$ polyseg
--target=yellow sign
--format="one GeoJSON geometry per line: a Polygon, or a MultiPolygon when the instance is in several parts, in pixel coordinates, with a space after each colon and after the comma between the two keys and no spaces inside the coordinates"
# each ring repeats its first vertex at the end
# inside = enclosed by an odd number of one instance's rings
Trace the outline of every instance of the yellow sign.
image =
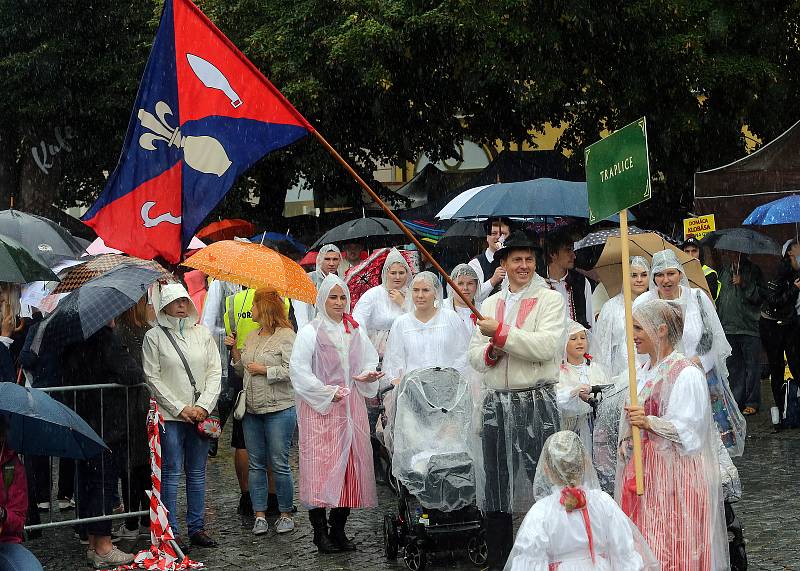
{"type": "Polygon", "coordinates": [[[689,237],[693,237],[699,240],[709,233],[715,231],[715,218],[713,214],[683,220],[684,235],[684,239],[688,239],[689,237]]]}

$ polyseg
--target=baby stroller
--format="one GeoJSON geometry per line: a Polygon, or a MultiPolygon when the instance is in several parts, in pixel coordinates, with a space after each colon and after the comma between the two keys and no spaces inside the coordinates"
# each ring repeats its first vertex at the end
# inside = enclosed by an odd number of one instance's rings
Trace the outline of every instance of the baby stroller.
{"type": "Polygon", "coordinates": [[[485,564],[487,555],[483,517],[476,505],[476,491],[470,442],[472,405],[468,384],[455,369],[428,368],[411,372],[404,377],[396,391],[396,413],[392,427],[394,438],[392,470],[399,487],[398,514],[390,513],[384,517],[384,540],[386,557],[394,560],[401,552],[407,567],[413,571],[421,571],[427,566],[429,553],[465,550],[471,562],[478,566],[485,564]]]}

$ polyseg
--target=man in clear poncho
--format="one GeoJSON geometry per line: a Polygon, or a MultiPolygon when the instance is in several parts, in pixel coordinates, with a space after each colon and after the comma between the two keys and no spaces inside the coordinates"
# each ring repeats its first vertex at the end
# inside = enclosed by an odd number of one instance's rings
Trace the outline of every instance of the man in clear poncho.
{"type": "Polygon", "coordinates": [[[620,438],[615,498],[644,536],[663,569],[679,571],[720,571],[729,569],[727,538],[720,480],[718,447],[719,438],[713,421],[705,376],[695,363],[679,352],[684,323],[682,309],[677,303],[654,299],[637,305],[633,312],[634,342],[638,353],[647,359],[637,369],[638,406],[627,406],[620,422],[620,438]],[[644,494],[637,496],[632,448],[631,425],[641,429],[644,494]]]}
{"type": "Polygon", "coordinates": [[[364,397],[375,397],[382,374],[375,372],[378,357],[365,332],[346,311],[350,304],[349,292],[343,281],[334,273],[329,273],[322,281],[317,294],[316,317],[298,332],[289,365],[292,384],[296,395],[299,432],[299,489],[301,502],[309,508],[309,515],[314,531],[314,543],[322,553],[356,549],[354,543],[346,537],[344,529],[351,508],[364,508],[377,506],[370,433],[364,397]],[[329,521],[325,508],[331,508],[329,521]],[[327,526],[330,520],[330,533],[327,526]]]}
{"type": "Polygon", "coordinates": [[[475,466],[478,504],[487,516],[488,562],[490,569],[502,569],[513,544],[512,512],[525,512],[533,504],[532,485],[538,460],[545,438],[559,430],[559,415],[555,398],[555,390],[565,328],[563,296],[550,289],[536,273],[535,244],[522,233],[515,233],[495,255],[506,272],[508,283],[502,291],[487,298],[481,306],[482,318],[470,342],[469,353],[470,364],[482,377],[483,396],[478,402],[480,420],[476,423],[480,438],[475,455],[482,458],[475,466]]]}
{"type": "Polygon", "coordinates": [[[549,437],[544,446],[537,468],[534,489],[537,501],[528,513],[520,526],[512,552],[506,567],[507,571],[637,571],[660,569],[643,537],[610,496],[601,491],[589,457],[578,436],[570,431],[561,431],[549,437]]]}
{"type": "MultiPolygon", "coordinates": [[[[341,259],[341,253],[338,247],[332,244],[322,245],[317,255],[316,264],[316,269],[308,273],[317,290],[326,276],[332,273],[336,276],[341,259]]],[[[315,317],[315,306],[293,299],[292,304],[294,311],[298,331],[315,317]]]]}
{"type": "Polygon", "coordinates": [[[704,291],[690,287],[684,269],[672,250],[665,250],[654,253],[652,263],[650,290],[636,298],[634,308],[641,304],[657,299],[673,301],[682,308],[684,322],[681,340],[682,353],[704,371],[708,384],[713,415],[723,441],[731,456],[740,456],[745,448],[746,423],[733,397],[729,384],[726,360],[731,355],[731,349],[713,304],[704,291]]]}

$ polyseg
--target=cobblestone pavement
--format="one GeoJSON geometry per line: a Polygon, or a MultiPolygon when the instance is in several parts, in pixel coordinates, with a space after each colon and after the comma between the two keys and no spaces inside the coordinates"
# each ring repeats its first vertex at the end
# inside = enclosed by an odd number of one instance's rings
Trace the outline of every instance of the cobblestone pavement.
{"type": "MultiPolygon", "coordinates": [[[[251,533],[252,521],[243,521],[236,513],[239,494],[227,438],[223,436],[226,445],[220,447],[220,455],[209,462],[208,479],[207,526],[221,545],[216,549],[194,549],[191,554],[194,559],[204,562],[209,569],[279,569],[366,570],[405,569],[402,559],[387,561],[383,554],[382,515],[395,507],[394,497],[387,487],[379,486],[380,509],[354,511],[348,524],[348,531],[359,546],[359,551],[346,554],[318,555],[311,541],[312,534],[306,511],[300,507],[294,532],[278,536],[273,531],[256,539],[251,533]]],[[[744,457],[736,460],[744,485],[744,499],[734,507],[745,528],[750,570],[800,570],[800,544],[798,537],[800,506],[800,487],[797,482],[800,471],[800,429],[773,434],[769,419],[770,392],[768,384],[764,384],[762,392],[766,401],[761,413],[750,418],[748,441],[744,457]]],[[[44,532],[44,537],[29,542],[28,546],[40,559],[47,571],[85,569],[85,547],[79,545],[70,528],[44,532]]],[[[430,566],[437,569],[474,569],[465,557],[438,560],[430,566]]],[[[120,544],[121,548],[129,550],[146,547],[141,541],[138,545],[120,544]]]]}

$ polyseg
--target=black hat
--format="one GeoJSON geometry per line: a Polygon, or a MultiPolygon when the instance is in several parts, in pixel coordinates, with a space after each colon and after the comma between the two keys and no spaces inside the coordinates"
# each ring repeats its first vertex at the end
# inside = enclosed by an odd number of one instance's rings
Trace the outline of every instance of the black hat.
{"type": "Polygon", "coordinates": [[[519,249],[528,249],[535,252],[538,247],[538,245],[533,241],[522,231],[515,231],[503,242],[503,247],[497,250],[494,255],[494,259],[499,261],[505,258],[512,250],[519,249]]]}

